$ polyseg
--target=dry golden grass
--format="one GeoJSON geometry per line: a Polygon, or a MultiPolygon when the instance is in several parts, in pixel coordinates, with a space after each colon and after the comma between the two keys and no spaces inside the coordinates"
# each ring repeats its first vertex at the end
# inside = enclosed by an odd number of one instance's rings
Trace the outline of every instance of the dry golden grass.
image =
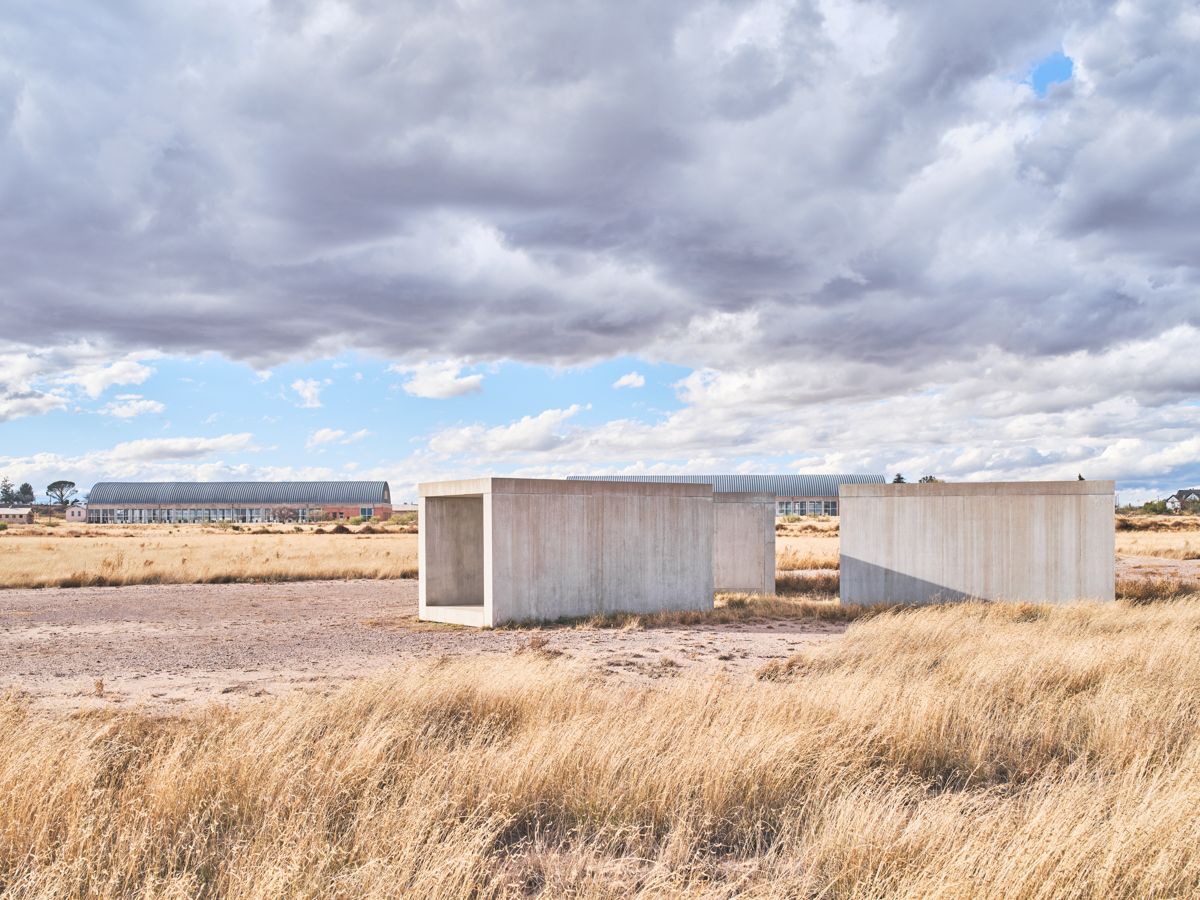
{"type": "Polygon", "coordinates": [[[1117,531],[1151,531],[1156,532],[1169,531],[1185,531],[1200,532],[1200,516],[1187,514],[1155,515],[1133,514],[1135,515],[1118,515],[1115,522],[1117,531]]]}
{"type": "Polygon", "coordinates": [[[839,532],[840,518],[834,517],[783,516],[776,520],[776,533],[782,535],[813,535],[824,536],[835,535],[839,532]]]}
{"type": "Polygon", "coordinates": [[[836,534],[820,536],[812,535],[797,536],[777,534],[776,541],[776,568],[780,571],[811,569],[836,569],[839,565],[839,541],[836,534]]]}
{"type": "Polygon", "coordinates": [[[744,593],[719,593],[714,600],[714,609],[710,611],[668,611],[649,614],[629,613],[604,614],[577,619],[565,619],[554,622],[518,622],[500,626],[505,630],[537,630],[548,627],[567,626],[577,629],[622,629],[629,630],[696,625],[726,624],[764,620],[789,620],[799,622],[831,622],[844,623],[881,612],[882,608],[839,604],[837,576],[832,576],[832,582],[827,578],[804,579],[809,583],[789,594],[767,595],[744,593]]]}
{"type": "Polygon", "coordinates": [[[109,531],[102,528],[56,528],[50,533],[33,534],[16,531],[0,536],[0,587],[28,587],[186,583],[215,583],[237,581],[285,581],[319,579],[416,577],[417,535],[394,532],[370,534],[328,534],[277,528],[241,532],[202,526],[146,526],[109,531]]]}
{"type": "Polygon", "coordinates": [[[1142,531],[1138,532],[1118,531],[1116,538],[1117,554],[1121,556],[1145,556],[1183,560],[1200,559],[1200,531],[1184,531],[1171,532],[1161,531],[1142,531]]]}
{"type": "Polygon", "coordinates": [[[1200,888],[1200,598],[1149,606],[1083,605],[1060,608],[968,604],[885,614],[854,624],[840,644],[769,668],[758,681],[671,679],[648,686],[596,682],[572,663],[537,651],[477,661],[425,664],[351,687],[333,698],[301,696],[178,719],[132,713],[39,718],[14,699],[0,704],[0,887],[8,897],[733,897],[1183,897],[1200,888]]]}
{"type": "Polygon", "coordinates": [[[1137,605],[1173,600],[1194,595],[1200,595],[1200,581],[1194,581],[1177,578],[1126,578],[1118,579],[1116,583],[1116,596],[1118,600],[1137,605]]]}
{"type": "MultiPolygon", "coordinates": [[[[315,579],[416,577],[418,538],[411,525],[391,526],[381,533],[323,534],[308,526],[246,527],[239,531],[211,526],[60,526],[50,529],[39,526],[16,528],[0,536],[0,587],[27,587],[310,580],[315,579]]],[[[836,535],[779,536],[776,566],[782,570],[838,568],[838,541],[836,535]]]]}

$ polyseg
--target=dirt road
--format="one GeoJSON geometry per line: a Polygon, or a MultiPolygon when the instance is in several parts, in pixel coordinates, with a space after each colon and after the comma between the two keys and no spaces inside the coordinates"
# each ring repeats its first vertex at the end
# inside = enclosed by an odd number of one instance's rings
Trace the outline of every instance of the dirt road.
{"type": "MultiPolygon", "coordinates": [[[[329,691],[344,681],[419,658],[463,654],[513,653],[530,643],[529,631],[478,631],[417,622],[417,584],[414,579],[251,584],[141,586],[0,591],[0,692],[12,690],[30,697],[38,708],[63,710],[118,705],[166,709],[279,695],[294,690],[329,691]]],[[[606,678],[639,679],[673,677],[686,673],[727,671],[734,677],[749,677],[767,661],[837,639],[844,627],[776,623],[635,630],[554,628],[541,631],[548,649],[606,678]]]]}

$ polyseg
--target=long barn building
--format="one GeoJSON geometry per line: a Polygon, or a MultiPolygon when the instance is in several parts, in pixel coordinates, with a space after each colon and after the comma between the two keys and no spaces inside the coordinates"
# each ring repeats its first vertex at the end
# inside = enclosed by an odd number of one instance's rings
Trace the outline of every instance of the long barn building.
{"type": "Polygon", "coordinates": [[[359,517],[366,519],[389,519],[393,513],[390,488],[386,481],[322,481],[318,482],[100,482],[93,486],[88,498],[87,519],[89,523],[108,524],[221,522],[256,523],[276,521],[310,521],[359,517]]]}
{"type": "Polygon", "coordinates": [[[755,493],[773,493],[776,498],[776,515],[839,515],[839,484],[881,484],[887,481],[884,475],[864,474],[818,475],[795,474],[791,475],[603,475],[569,476],[570,480],[590,480],[665,483],[695,483],[712,485],[714,493],[750,492],[755,493]]]}

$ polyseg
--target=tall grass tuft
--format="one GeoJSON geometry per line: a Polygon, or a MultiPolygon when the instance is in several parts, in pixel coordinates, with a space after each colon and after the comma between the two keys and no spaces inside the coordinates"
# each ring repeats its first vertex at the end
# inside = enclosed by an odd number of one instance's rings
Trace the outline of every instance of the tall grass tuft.
{"type": "Polygon", "coordinates": [[[839,646],[795,657],[775,675],[751,681],[668,679],[650,686],[597,682],[569,661],[534,652],[471,661],[426,663],[322,697],[305,695],[171,719],[130,712],[44,718],[10,697],[0,705],[0,892],[10,897],[752,897],[1097,897],[1196,896],[1200,884],[1200,597],[1147,606],[971,604],[887,612],[853,625],[839,646]]]}

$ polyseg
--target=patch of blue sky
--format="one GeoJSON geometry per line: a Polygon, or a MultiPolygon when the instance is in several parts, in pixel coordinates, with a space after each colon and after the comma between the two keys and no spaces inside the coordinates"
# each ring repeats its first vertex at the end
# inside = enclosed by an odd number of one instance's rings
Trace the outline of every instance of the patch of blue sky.
{"type": "Polygon", "coordinates": [[[504,424],[527,415],[536,415],[546,409],[565,409],[577,404],[582,408],[573,419],[579,423],[590,424],[617,419],[631,419],[647,422],[655,421],[665,414],[682,406],[673,385],[690,373],[690,369],[662,363],[653,364],[631,357],[619,357],[589,366],[560,368],[509,362],[473,370],[485,375],[481,391],[444,401],[404,397],[410,402],[405,406],[420,405],[430,406],[438,411],[440,421],[477,422],[487,425],[504,424]],[[617,389],[612,386],[620,378],[634,371],[643,377],[644,386],[617,389]]]}
{"type": "Polygon", "coordinates": [[[265,374],[212,353],[197,357],[166,357],[147,362],[154,373],[141,384],[112,386],[96,399],[74,391],[72,409],[5,422],[4,455],[27,456],[52,447],[68,458],[130,440],[173,436],[206,437],[249,432],[257,451],[219,454],[228,463],[243,462],[259,467],[323,466],[338,470],[351,461],[366,467],[414,450],[438,429],[478,423],[492,428],[554,408],[581,407],[570,423],[587,426],[621,418],[652,422],[681,407],[674,384],[691,372],[687,368],[624,356],[588,366],[560,368],[506,362],[473,367],[462,374],[483,374],[480,391],[443,399],[416,398],[403,391],[404,374],[388,371],[389,360],[350,352],[335,358],[283,364],[265,374]],[[163,404],[164,410],[121,419],[102,413],[121,394],[132,394],[163,404]],[[314,382],[320,406],[306,406],[294,383],[314,382]],[[308,441],[320,428],[341,431],[345,435],[310,449],[308,441]],[[612,383],[634,371],[645,379],[642,387],[615,389],[612,383]],[[340,442],[365,428],[371,434],[347,445],[340,442]]]}
{"type": "Polygon", "coordinates": [[[1067,56],[1060,49],[1037,61],[1032,65],[1025,79],[1026,83],[1030,84],[1037,95],[1044,97],[1052,84],[1061,83],[1070,80],[1073,74],[1073,61],[1067,56]]]}

